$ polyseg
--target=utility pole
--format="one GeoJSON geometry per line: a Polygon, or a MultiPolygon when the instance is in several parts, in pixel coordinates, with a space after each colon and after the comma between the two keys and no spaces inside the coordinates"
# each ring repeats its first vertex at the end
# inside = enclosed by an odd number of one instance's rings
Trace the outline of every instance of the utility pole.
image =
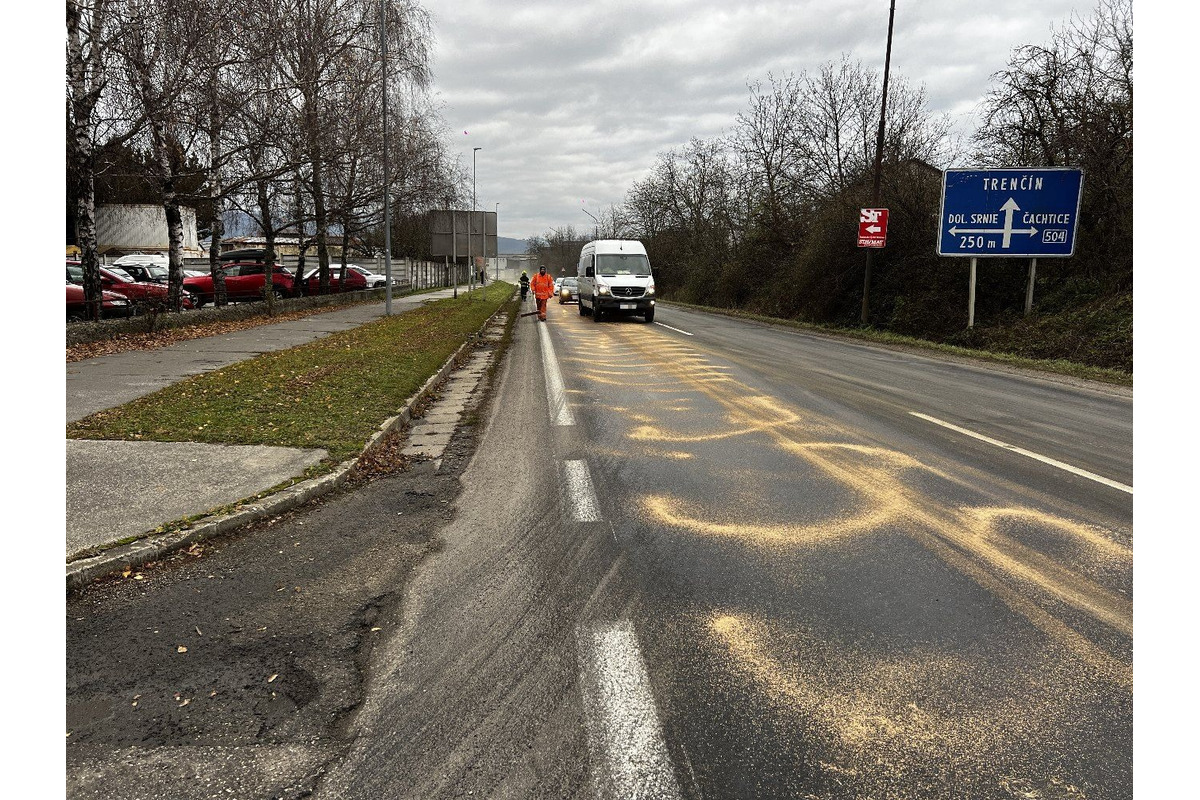
{"type": "MultiPolygon", "coordinates": [[[[872,207],[877,209],[880,204],[881,172],[885,130],[886,111],[892,44],[895,4],[895,0],[891,0],[890,4],[884,75],[882,88],[881,111],[876,140],[876,150],[874,168],[872,207]]],[[[869,294],[873,248],[867,248],[865,259],[864,283],[861,314],[861,323],[865,325],[869,324],[869,294]]]]}

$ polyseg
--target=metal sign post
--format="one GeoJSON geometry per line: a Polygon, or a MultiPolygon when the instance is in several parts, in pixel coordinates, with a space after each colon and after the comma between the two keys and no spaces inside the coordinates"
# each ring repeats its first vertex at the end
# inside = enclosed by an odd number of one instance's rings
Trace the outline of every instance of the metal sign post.
{"type": "Polygon", "coordinates": [[[1030,262],[1024,315],[1027,316],[1031,313],[1033,300],[1034,288],[1036,273],[1037,259],[1033,258],[1030,262]]]}
{"type": "Polygon", "coordinates": [[[968,329],[973,328],[974,320],[977,268],[977,264],[978,258],[972,257],[970,261],[969,290],[968,329]]]}

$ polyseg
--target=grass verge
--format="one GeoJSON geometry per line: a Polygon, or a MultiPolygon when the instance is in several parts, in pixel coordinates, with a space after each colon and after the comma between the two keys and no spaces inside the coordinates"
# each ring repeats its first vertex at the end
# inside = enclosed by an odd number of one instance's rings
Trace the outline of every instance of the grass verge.
{"type": "Polygon", "coordinates": [[[923,350],[1020,368],[1056,374],[1117,385],[1133,386],[1133,374],[1118,370],[1092,366],[1061,359],[1039,359],[933,342],[871,328],[850,328],[828,325],[820,325],[759,315],[741,311],[696,305],[674,301],[665,301],[679,307],[818,333],[857,339],[882,344],[923,350]]]}
{"type": "Polygon", "coordinates": [[[358,455],[367,441],[436,370],[510,298],[513,286],[498,282],[476,292],[441,301],[284,351],[270,353],[177,383],[120,407],[94,414],[67,426],[67,438],[77,438],[263,445],[327,449],[331,465],[358,455]]]}

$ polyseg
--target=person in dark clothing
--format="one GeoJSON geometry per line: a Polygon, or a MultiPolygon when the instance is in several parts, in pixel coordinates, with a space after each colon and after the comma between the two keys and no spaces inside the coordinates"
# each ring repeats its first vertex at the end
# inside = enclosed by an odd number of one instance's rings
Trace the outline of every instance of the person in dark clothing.
{"type": "Polygon", "coordinates": [[[527,272],[523,271],[520,278],[520,283],[521,301],[524,302],[528,294],[530,284],[530,280],[527,274],[527,272]]]}

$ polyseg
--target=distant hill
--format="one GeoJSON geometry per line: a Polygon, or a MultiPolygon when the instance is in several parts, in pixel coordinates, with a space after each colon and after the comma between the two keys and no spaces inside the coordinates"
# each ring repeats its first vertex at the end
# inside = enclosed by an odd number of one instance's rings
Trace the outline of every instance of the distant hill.
{"type": "Polygon", "coordinates": [[[498,253],[502,255],[519,254],[523,254],[527,252],[526,242],[522,239],[517,239],[505,237],[497,237],[497,243],[498,253]]]}

